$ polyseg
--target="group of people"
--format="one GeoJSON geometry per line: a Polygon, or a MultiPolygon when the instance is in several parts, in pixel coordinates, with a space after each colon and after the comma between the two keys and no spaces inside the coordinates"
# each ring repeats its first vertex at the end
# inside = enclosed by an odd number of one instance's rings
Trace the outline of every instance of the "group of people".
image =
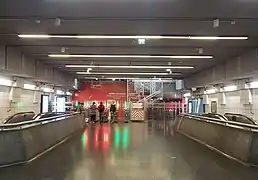
{"type": "MultiPolygon", "coordinates": [[[[104,118],[105,106],[104,107],[103,102],[100,102],[100,106],[99,104],[98,108],[95,102],[93,102],[89,110],[90,112],[90,121],[92,122],[96,122],[96,120],[97,110],[99,113],[99,118],[100,124],[103,123],[104,118]]],[[[115,122],[114,121],[114,116],[116,112],[116,107],[114,102],[113,102],[110,107],[111,119],[111,123],[115,122]]]]}

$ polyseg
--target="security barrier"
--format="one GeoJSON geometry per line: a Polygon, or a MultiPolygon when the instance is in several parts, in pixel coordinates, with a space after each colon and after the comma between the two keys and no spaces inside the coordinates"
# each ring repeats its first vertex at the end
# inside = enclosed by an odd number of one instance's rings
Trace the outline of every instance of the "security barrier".
{"type": "Polygon", "coordinates": [[[0,128],[0,167],[8,166],[23,163],[28,162],[34,159],[55,146],[77,131],[81,129],[85,126],[85,121],[83,115],[76,113],[70,114],[63,115],[47,118],[20,123],[1,125],[0,128]]]}
{"type": "Polygon", "coordinates": [[[135,103],[131,103],[131,107],[130,114],[131,121],[143,121],[145,120],[144,105],[143,103],[138,103],[139,102],[135,103]]]}
{"type": "Polygon", "coordinates": [[[146,104],[146,119],[149,120],[163,120],[167,121],[174,120],[175,116],[177,112],[173,109],[170,109],[165,102],[161,102],[159,103],[152,103],[146,104]]]}
{"type": "Polygon", "coordinates": [[[258,126],[240,123],[229,121],[223,121],[223,120],[191,115],[181,115],[176,118],[175,125],[176,129],[181,133],[192,139],[193,139],[200,143],[205,145],[211,149],[216,151],[228,157],[244,164],[249,165],[258,166],[258,126]]]}

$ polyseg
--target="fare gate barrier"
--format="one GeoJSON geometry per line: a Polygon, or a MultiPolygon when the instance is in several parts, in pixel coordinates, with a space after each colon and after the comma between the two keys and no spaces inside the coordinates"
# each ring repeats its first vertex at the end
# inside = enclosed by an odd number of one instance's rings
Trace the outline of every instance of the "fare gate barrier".
{"type": "Polygon", "coordinates": [[[174,120],[176,115],[180,113],[180,111],[176,109],[173,109],[169,108],[165,102],[160,102],[162,103],[150,103],[146,105],[146,119],[149,120],[164,120],[168,121],[170,120],[174,120]]]}
{"type": "Polygon", "coordinates": [[[125,113],[125,120],[128,121],[130,120],[130,110],[127,110],[126,108],[125,113]]]}

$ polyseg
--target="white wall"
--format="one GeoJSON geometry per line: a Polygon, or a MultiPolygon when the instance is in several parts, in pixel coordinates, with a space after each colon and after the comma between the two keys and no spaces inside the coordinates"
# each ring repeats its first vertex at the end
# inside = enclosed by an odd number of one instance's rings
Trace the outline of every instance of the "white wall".
{"type": "Polygon", "coordinates": [[[211,102],[216,100],[217,104],[217,113],[221,114],[228,113],[236,113],[245,115],[251,118],[252,118],[258,122],[258,89],[253,89],[247,90],[243,89],[245,90],[241,90],[230,92],[225,92],[223,96],[223,93],[218,93],[207,95],[203,95],[204,100],[205,104],[205,111],[206,113],[211,112],[211,102]]]}
{"type": "Polygon", "coordinates": [[[10,102],[10,93],[11,87],[4,86],[0,86],[0,121],[15,113],[27,111],[34,111],[35,113],[39,113],[40,111],[40,103],[41,93],[36,93],[35,97],[34,95],[34,91],[30,90],[26,90],[21,88],[14,88],[13,91],[13,97],[12,95],[13,102],[10,102]]]}
{"type": "Polygon", "coordinates": [[[9,98],[9,94],[10,88],[5,86],[0,86],[0,121],[4,119],[3,118],[10,116],[14,112],[14,108],[12,108],[10,107],[9,98]]]}
{"type": "MultiPolygon", "coordinates": [[[[15,78],[8,76],[0,74],[0,123],[5,119],[10,116],[16,113],[29,111],[33,111],[36,115],[40,112],[41,100],[41,94],[45,94],[49,95],[49,101],[54,102],[55,95],[56,91],[51,92],[47,93],[42,91],[42,88],[50,88],[50,89],[54,86],[46,85],[37,85],[37,88],[36,86],[36,82],[29,79],[15,77],[15,78]],[[25,84],[33,85],[36,87],[26,87],[34,90],[32,90],[24,89],[25,84]]],[[[65,89],[62,89],[58,88],[55,90],[60,90],[66,92],[65,89]]]]}

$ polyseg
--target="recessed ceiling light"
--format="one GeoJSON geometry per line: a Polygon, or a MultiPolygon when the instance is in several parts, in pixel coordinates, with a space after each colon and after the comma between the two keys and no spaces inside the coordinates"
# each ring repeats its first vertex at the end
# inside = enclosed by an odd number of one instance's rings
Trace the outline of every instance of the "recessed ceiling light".
{"type": "Polygon", "coordinates": [[[131,35],[127,36],[113,35],[57,35],[39,34],[18,34],[18,37],[23,38],[39,38],[43,39],[52,38],[61,38],[88,39],[154,39],[152,40],[159,39],[168,39],[174,40],[172,39],[185,40],[245,40],[249,38],[246,36],[238,36],[234,37],[228,36],[167,36],[155,35],[151,36],[143,35],[131,35]]]}
{"type": "Polygon", "coordinates": [[[49,57],[58,58],[155,58],[172,59],[212,59],[213,57],[214,56],[209,56],[191,55],[86,55],[80,54],[74,55],[66,54],[50,54],[49,57]]]}
{"type": "Polygon", "coordinates": [[[102,66],[86,65],[65,65],[65,67],[70,68],[120,68],[125,69],[129,68],[134,69],[191,69],[195,67],[191,66],[105,66],[107,65],[102,66]]]}

